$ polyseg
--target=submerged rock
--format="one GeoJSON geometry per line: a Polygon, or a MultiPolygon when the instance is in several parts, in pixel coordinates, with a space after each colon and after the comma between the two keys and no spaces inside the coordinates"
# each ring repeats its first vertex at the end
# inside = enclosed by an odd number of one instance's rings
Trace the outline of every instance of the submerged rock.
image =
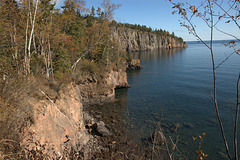
{"type": "Polygon", "coordinates": [[[98,119],[102,119],[104,117],[101,115],[96,115],[94,116],[98,119]]]}
{"type": "Polygon", "coordinates": [[[106,127],[104,122],[102,121],[96,123],[97,128],[96,129],[98,133],[102,136],[107,136],[111,135],[111,133],[106,127]]]}
{"type": "Polygon", "coordinates": [[[192,123],[188,123],[187,122],[183,123],[183,126],[186,128],[194,128],[194,125],[192,123]]]}

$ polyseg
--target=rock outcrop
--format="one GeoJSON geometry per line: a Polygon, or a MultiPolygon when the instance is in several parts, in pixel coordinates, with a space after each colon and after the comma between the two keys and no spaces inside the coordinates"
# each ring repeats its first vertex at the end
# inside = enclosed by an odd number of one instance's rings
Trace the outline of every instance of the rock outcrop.
{"type": "Polygon", "coordinates": [[[80,149],[85,145],[86,145],[89,139],[89,136],[86,131],[83,118],[83,106],[81,102],[80,87],[72,84],[70,84],[64,89],[59,92],[59,95],[55,102],[47,96],[44,91],[38,91],[46,97],[46,100],[42,100],[32,99],[30,101],[33,108],[33,119],[34,123],[23,132],[22,138],[23,140],[21,145],[26,147],[30,150],[40,151],[44,154],[52,158],[61,157],[63,153],[64,149],[76,148],[78,143],[78,149],[80,149]]]}
{"type": "MultiPolygon", "coordinates": [[[[111,70],[105,77],[100,80],[98,80],[98,78],[92,75],[91,74],[91,78],[93,80],[84,81],[86,82],[80,84],[81,95],[82,99],[83,105],[88,105],[101,104],[114,101],[115,97],[115,89],[121,88],[125,88],[129,86],[127,80],[127,75],[125,69],[119,69],[119,71],[117,71],[111,70]]],[[[90,79],[90,78],[86,78],[89,79],[90,79]]]]}
{"type": "Polygon", "coordinates": [[[127,69],[130,70],[140,70],[142,68],[140,63],[140,59],[132,59],[131,62],[129,62],[127,69]]]}
{"type": "MultiPolygon", "coordinates": [[[[33,109],[32,124],[22,129],[21,141],[21,145],[25,147],[30,151],[36,152],[41,151],[41,153],[51,158],[61,158],[66,150],[74,149],[75,150],[81,150],[88,142],[91,137],[86,128],[85,127],[86,124],[90,123],[91,117],[84,116],[83,109],[83,105],[89,105],[113,101],[115,98],[115,88],[126,87],[128,86],[126,72],[120,69],[119,71],[111,71],[103,78],[103,82],[100,84],[98,80],[93,77],[91,80],[87,80],[84,84],[77,84],[73,82],[62,88],[57,92],[57,96],[48,95],[44,90],[39,90],[37,93],[43,98],[37,99],[33,97],[29,100],[33,109]]],[[[111,134],[105,126],[104,122],[98,122],[96,125],[96,131],[103,136],[107,136],[111,134]]]]}
{"type": "Polygon", "coordinates": [[[187,47],[186,43],[179,40],[180,39],[174,38],[169,36],[169,37],[157,34],[147,32],[143,32],[138,30],[130,29],[132,28],[116,27],[112,27],[112,34],[111,36],[112,40],[116,41],[120,48],[129,52],[145,51],[149,51],[162,49],[181,48],[187,47]]]}

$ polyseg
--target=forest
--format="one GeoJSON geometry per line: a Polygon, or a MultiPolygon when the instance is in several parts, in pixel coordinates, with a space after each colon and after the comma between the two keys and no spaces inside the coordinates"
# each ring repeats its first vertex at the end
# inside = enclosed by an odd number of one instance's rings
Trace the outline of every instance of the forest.
{"type": "MultiPolygon", "coordinates": [[[[112,4],[106,0],[103,1],[101,8],[96,9],[93,7],[90,9],[86,8],[85,1],[79,0],[65,0],[64,5],[60,8],[56,8],[56,4],[49,0],[34,1],[30,0],[22,0],[18,1],[14,0],[1,0],[0,5],[0,28],[0,33],[1,37],[0,46],[0,57],[1,73],[8,75],[12,70],[22,75],[35,74],[45,74],[47,79],[52,80],[63,77],[65,73],[70,73],[75,70],[80,60],[87,60],[97,64],[105,65],[109,62],[113,63],[117,60],[116,56],[120,56],[116,53],[119,52],[118,44],[110,40],[111,26],[123,26],[145,32],[151,32],[167,36],[175,37],[178,39],[182,39],[175,36],[174,33],[171,34],[167,31],[160,29],[153,30],[145,26],[117,23],[113,18],[114,11],[121,5],[112,4]]],[[[126,58],[126,54],[121,54],[123,59],[126,58]]]]}
{"type": "MultiPolygon", "coordinates": [[[[112,5],[108,2],[104,1],[105,12],[101,12],[96,18],[92,16],[82,14],[88,12],[84,1],[72,1],[66,0],[61,8],[56,8],[54,3],[50,0],[33,1],[27,0],[20,1],[10,0],[1,0],[0,7],[0,11],[1,17],[0,22],[1,26],[0,30],[1,40],[0,44],[1,66],[1,72],[7,75],[12,71],[25,75],[32,74],[45,74],[47,79],[61,78],[64,74],[72,71],[74,63],[83,55],[85,59],[104,64],[106,61],[106,53],[115,53],[114,49],[118,47],[111,47],[115,44],[108,40],[110,32],[109,25],[113,12],[117,7],[116,5],[112,5]]],[[[114,58],[114,54],[108,57],[110,58],[114,58]]]]}

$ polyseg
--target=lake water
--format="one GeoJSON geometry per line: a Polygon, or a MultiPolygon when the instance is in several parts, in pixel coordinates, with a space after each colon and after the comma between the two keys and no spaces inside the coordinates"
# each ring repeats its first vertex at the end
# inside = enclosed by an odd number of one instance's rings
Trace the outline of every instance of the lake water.
{"type": "MultiPolygon", "coordinates": [[[[212,70],[211,58],[209,50],[202,44],[195,42],[188,42],[189,47],[184,49],[164,50],[153,52],[134,53],[133,58],[139,58],[143,67],[140,71],[128,71],[128,81],[132,88],[127,89],[117,90],[116,98],[120,100],[114,105],[126,111],[123,114],[127,115],[129,122],[129,126],[128,130],[136,141],[140,141],[151,136],[156,128],[156,123],[160,122],[164,133],[167,138],[179,136],[178,148],[190,159],[196,159],[196,152],[199,140],[194,141],[192,137],[197,137],[204,134],[202,147],[203,152],[209,155],[208,159],[224,159],[221,152],[224,152],[224,147],[216,118],[214,106],[211,97],[211,93],[213,89],[212,70]],[[178,123],[178,131],[174,131],[178,123]]],[[[217,94],[220,112],[229,142],[229,146],[232,151],[234,109],[236,101],[236,86],[239,70],[240,72],[240,56],[235,54],[224,63],[217,69],[217,94]]],[[[214,51],[216,59],[216,64],[220,64],[233,50],[225,47],[222,41],[214,41],[214,51]]],[[[240,138],[240,131],[239,129],[238,136],[240,138]]]]}
{"type": "MultiPolygon", "coordinates": [[[[140,58],[141,64],[144,68],[140,71],[128,72],[128,81],[131,87],[125,94],[127,94],[127,106],[131,120],[137,131],[139,138],[148,137],[152,132],[152,127],[151,123],[161,121],[162,125],[174,124],[178,123],[182,124],[177,133],[165,133],[169,136],[179,135],[180,145],[186,154],[195,153],[196,147],[192,138],[201,135],[205,132],[203,147],[204,152],[208,154],[210,159],[217,159],[222,158],[221,153],[223,145],[218,124],[216,120],[215,112],[211,97],[211,93],[213,89],[212,68],[210,53],[208,49],[202,44],[195,42],[188,42],[189,47],[181,50],[163,50],[156,52],[148,52],[135,54],[133,58],[140,58]]],[[[233,124],[234,110],[236,99],[236,83],[240,69],[240,55],[233,55],[217,69],[217,91],[220,113],[222,117],[229,141],[233,140],[233,124]]],[[[224,46],[224,42],[220,41],[214,41],[214,51],[216,59],[216,64],[221,63],[233,50],[224,46]]],[[[228,145],[232,148],[232,142],[228,145]]],[[[170,128],[170,125],[165,128],[170,128]]]]}

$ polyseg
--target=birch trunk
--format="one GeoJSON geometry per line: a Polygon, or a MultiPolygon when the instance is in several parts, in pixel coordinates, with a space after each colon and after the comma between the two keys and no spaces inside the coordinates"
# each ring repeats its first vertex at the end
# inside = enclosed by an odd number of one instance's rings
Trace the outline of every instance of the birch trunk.
{"type": "Polygon", "coordinates": [[[34,17],[32,23],[31,33],[30,36],[28,46],[28,67],[27,65],[28,69],[27,67],[28,71],[28,75],[30,72],[30,64],[31,50],[31,43],[33,35],[35,23],[36,16],[38,7],[38,4],[39,0],[36,0],[35,10],[34,17]]]}

